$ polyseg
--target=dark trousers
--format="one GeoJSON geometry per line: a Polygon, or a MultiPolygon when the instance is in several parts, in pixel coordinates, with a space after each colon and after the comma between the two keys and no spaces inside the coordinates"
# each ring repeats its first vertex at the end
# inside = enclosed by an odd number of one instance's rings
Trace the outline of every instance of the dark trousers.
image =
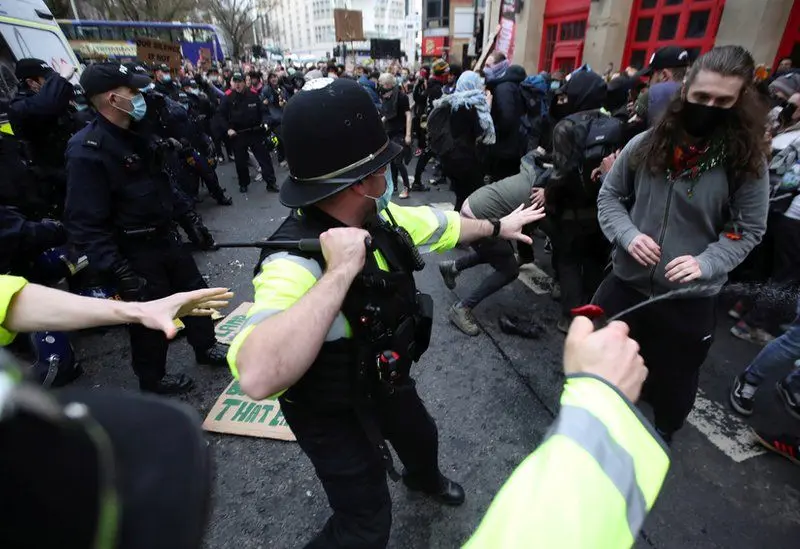
{"type": "Polygon", "coordinates": [[[197,198],[199,191],[199,181],[203,182],[213,198],[218,199],[224,197],[224,192],[221,186],[215,169],[210,165],[208,157],[196,151],[192,151],[191,153],[183,158],[184,168],[188,173],[187,181],[191,182],[189,188],[184,188],[184,191],[194,198],[197,198]]]}
{"type": "MultiPolygon", "coordinates": [[[[352,409],[320,412],[282,398],[280,402],[284,415],[300,446],[312,462],[325,491],[333,513],[321,531],[306,547],[312,549],[381,549],[387,546],[391,524],[391,500],[388,489],[386,469],[352,409]]],[[[390,442],[408,473],[426,483],[436,484],[439,480],[438,455],[438,432],[434,422],[412,384],[395,391],[391,396],[378,396],[375,400],[374,415],[386,440],[390,442]]]]}
{"type": "Polygon", "coordinates": [[[460,257],[455,261],[456,269],[462,271],[480,264],[488,263],[494,268],[494,272],[482,280],[478,287],[460,302],[466,307],[473,308],[484,299],[496,292],[517,278],[519,274],[519,267],[515,257],[513,247],[510,242],[496,238],[484,238],[472,243],[472,251],[460,257]]]}
{"type": "Polygon", "coordinates": [[[230,139],[226,134],[216,139],[214,139],[214,143],[217,155],[221,157],[223,153],[223,146],[229,158],[234,155],[233,154],[230,139]]]}
{"type": "Polygon", "coordinates": [[[570,318],[572,309],[585,304],[591,299],[603,279],[605,267],[609,260],[610,246],[602,233],[595,216],[585,219],[578,219],[553,218],[545,224],[553,247],[553,257],[561,289],[561,300],[562,316],[570,318]]]}
{"type": "Polygon", "coordinates": [[[454,210],[459,211],[468,197],[476,190],[483,185],[483,173],[479,165],[475,165],[473,170],[455,170],[443,168],[444,173],[450,178],[455,196],[455,201],[454,210]]]}
{"type": "MultiPolygon", "coordinates": [[[[182,246],[176,238],[155,241],[150,239],[127,244],[121,249],[124,256],[130,263],[134,271],[147,281],[144,299],[151,300],[166,297],[176,292],[189,291],[207,287],[190,253],[182,246]]],[[[164,377],[168,346],[168,341],[162,332],[150,329],[138,324],[130,324],[129,330],[133,368],[137,376],[144,381],[157,381],[164,377]]],[[[183,317],[188,343],[198,351],[210,348],[215,342],[214,326],[210,317],[183,317]]]]}
{"type": "Polygon", "coordinates": [[[518,174],[520,171],[520,158],[516,157],[505,158],[503,157],[496,157],[488,156],[486,163],[486,171],[493,182],[518,174]]]}
{"type": "Polygon", "coordinates": [[[427,136],[426,129],[421,128],[421,115],[419,116],[414,116],[412,123],[412,130],[417,137],[418,147],[423,150],[427,147],[427,136]]]}
{"type": "MultiPolygon", "coordinates": [[[[713,341],[716,324],[716,296],[684,299],[664,300],[643,307],[622,318],[630,327],[630,336],[639,343],[641,355],[649,371],[641,397],[653,406],[655,426],[661,431],[670,434],[681,428],[695,401],[698,386],[699,370],[706,358],[713,341]]],[[[613,315],[648,298],[611,274],[603,281],[592,301],[603,308],[608,316],[613,315]]]]}
{"type": "Polygon", "coordinates": [[[415,170],[414,185],[423,185],[423,173],[428,163],[434,156],[433,152],[429,148],[424,148],[422,154],[419,158],[415,170]]]}
{"type": "Polygon", "coordinates": [[[248,149],[252,151],[255,158],[260,167],[264,181],[269,185],[276,184],[276,178],[270,155],[266,143],[264,132],[256,130],[239,133],[231,139],[231,142],[235,157],[235,165],[239,183],[243,187],[248,187],[250,183],[250,179],[248,163],[248,149]]]}
{"type": "MultiPolygon", "coordinates": [[[[411,187],[409,180],[409,176],[406,164],[404,162],[404,154],[400,154],[391,162],[390,166],[392,178],[396,188],[399,188],[400,180],[397,175],[400,175],[404,184],[406,189],[410,191],[411,187]]],[[[405,148],[404,135],[395,135],[390,137],[391,140],[405,148]]]]}

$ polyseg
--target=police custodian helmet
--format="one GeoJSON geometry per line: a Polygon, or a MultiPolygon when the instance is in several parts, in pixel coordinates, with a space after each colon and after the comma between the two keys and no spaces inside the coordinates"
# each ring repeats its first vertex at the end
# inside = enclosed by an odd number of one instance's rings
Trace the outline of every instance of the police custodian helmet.
{"type": "Polygon", "coordinates": [[[388,139],[379,114],[369,95],[357,82],[347,79],[334,79],[325,77],[310,81],[287,103],[282,122],[282,136],[285,155],[289,166],[290,176],[280,189],[280,200],[286,207],[295,208],[309,205],[331,196],[355,184],[388,164],[402,152],[402,147],[388,139]]]}

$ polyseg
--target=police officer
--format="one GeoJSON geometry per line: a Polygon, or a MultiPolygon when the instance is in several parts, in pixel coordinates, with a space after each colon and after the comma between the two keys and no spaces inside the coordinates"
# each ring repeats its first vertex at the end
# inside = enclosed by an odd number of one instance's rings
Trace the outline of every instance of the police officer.
{"type": "Polygon", "coordinates": [[[254,399],[279,394],[282,410],[300,445],[314,465],[333,509],[333,516],[309,547],[381,548],[388,542],[392,508],[385,473],[399,479],[385,441],[390,440],[405,468],[403,480],[408,489],[425,492],[441,503],[459,506],[464,500],[463,488],[439,472],[437,428],[417,394],[409,369],[428,347],[432,317],[432,298],[417,291],[412,273],[424,266],[418,252],[444,250],[491,235],[530,242],[520,227],[543,216],[542,210],[520,209],[500,220],[474,220],[427,206],[402,208],[390,203],[393,187],[388,164],[402,152],[402,147],[388,140],[376,108],[357,82],[345,79],[319,78],[288,103],[284,115],[284,144],[291,175],[281,188],[281,203],[295,210],[270,239],[320,238],[321,252],[263,252],[254,282],[256,301],[229,352],[229,363],[243,390],[254,399]]]}
{"type": "MultiPolygon", "coordinates": [[[[143,91],[148,108],[144,123],[148,126],[148,131],[165,138],[172,138],[177,145],[174,154],[180,161],[176,164],[170,164],[170,172],[183,194],[196,200],[199,190],[199,178],[204,182],[209,192],[219,205],[232,205],[232,200],[221,186],[216,171],[216,159],[213,154],[213,146],[209,137],[203,134],[202,129],[191,119],[189,109],[189,95],[176,89],[175,100],[157,91],[154,86],[143,91]]],[[[197,213],[192,211],[192,220],[182,216],[177,219],[192,241],[203,249],[208,247],[195,239],[194,234],[204,234],[208,232],[197,213]],[[186,225],[195,226],[198,220],[200,233],[190,231],[186,225]]],[[[127,63],[126,68],[139,74],[146,75],[148,70],[140,63],[127,63]]]]}
{"type": "Polygon", "coordinates": [[[250,178],[248,166],[248,149],[252,151],[260,167],[268,191],[277,192],[276,178],[269,151],[266,142],[266,132],[263,124],[268,117],[268,110],[259,97],[246,87],[243,74],[237,71],[232,77],[232,93],[223,99],[218,110],[218,115],[226,126],[227,134],[230,138],[235,158],[235,164],[241,192],[246,193],[250,183],[250,178]]]}
{"type": "Polygon", "coordinates": [[[171,75],[169,66],[166,64],[160,64],[155,67],[154,74],[155,78],[154,80],[155,90],[170,98],[175,100],[177,99],[178,87],[173,80],[171,75]]]}
{"type": "MultiPolygon", "coordinates": [[[[182,247],[172,225],[174,205],[170,182],[163,168],[163,142],[135,125],[146,113],[147,107],[140,90],[149,85],[150,79],[114,62],[89,66],[81,78],[81,84],[98,114],[96,119],[70,140],[67,153],[68,189],[64,221],[72,241],[81,253],[85,253],[94,267],[112,275],[124,300],[137,301],[162,297],[176,291],[194,290],[206,286],[190,253],[182,247]]],[[[184,375],[164,375],[168,341],[163,334],[140,326],[130,326],[133,367],[142,390],[165,394],[185,392],[191,385],[191,379],[184,375]]],[[[223,365],[227,347],[216,342],[211,319],[193,318],[185,321],[189,343],[193,346],[199,364],[223,365]]]]}
{"type": "Polygon", "coordinates": [[[22,143],[25,158],[31,170],[41,185],[48,201],[54,208],[54,213],[58,215],[63,207],[65,188],[64,168],[66,144],[73,133],[69,110],[74,96],[73,86],[69,81],[76,68],[63,63],[60,73],[55,72],[47,63],[40,59],[26,58],[18,61],[15,70],[19,85],[18,91],[8,107],[9,120],[14,134],[22,143]]]}

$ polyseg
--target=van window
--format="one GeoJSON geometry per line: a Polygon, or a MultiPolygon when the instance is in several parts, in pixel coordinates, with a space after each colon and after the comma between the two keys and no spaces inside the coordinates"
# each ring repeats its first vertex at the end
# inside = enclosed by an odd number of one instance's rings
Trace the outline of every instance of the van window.
{"type": "MultiPolygon", "coordinates": [[[[60,69],[61,63],[75,64],[74,58],[67,46],[62,40],[59,35],[54,32],[42,29],[0,23],[0,33],[16,59],[29,58],[36,58],[44,60],[56,70],[60,69]]],[[[79,75],[73,76],[73,83],[77,83],[79,75]]]]}
{"type": "Polygon", "coordinates": [[[15,63],[13,54],[3,38],[0,35],[0,102],[10,101],[16,93],[17,87],[17,80],[14,74],[15,63]]]}

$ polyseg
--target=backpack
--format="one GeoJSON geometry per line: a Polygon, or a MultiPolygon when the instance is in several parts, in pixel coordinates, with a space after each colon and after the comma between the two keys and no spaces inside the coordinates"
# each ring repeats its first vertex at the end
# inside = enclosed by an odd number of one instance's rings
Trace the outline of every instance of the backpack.
{"type": "Polygon", "coordinates": [[[520,94],[523,104],[523,113],[520,119],[521,148],[520,154],[524,156],[529,151],[537,148],[540,144],[542,135],[545,131],[548,111],[548,92],[546,80],[540,75],[528,76],[520,85],[520,94]]]}
{"type": "Polygon", "coordinates": [[[555,202],[561,202],[564,207],[578,207],[578,204],[595,204],[600,185],[591,179],[592,171],[599,166],[604,158],[624,145],[624,126],[623,122],[598,110],[577,113],[566,117],[557,124],[553,133],[553,158],[554,170],[560,189],[553,189],[555,202]],[[555,198],[560,195],[560,200],[555,198]]]}
{"type": "Polygon", "coordinates": [[[450,127],[451,109],[449,105],[439,105],[432,110],[428,116],[427,121],[428,143],[429,149],[440,158],[446,158],[454,152],[456,148],[456,143],[450,127]]]}

